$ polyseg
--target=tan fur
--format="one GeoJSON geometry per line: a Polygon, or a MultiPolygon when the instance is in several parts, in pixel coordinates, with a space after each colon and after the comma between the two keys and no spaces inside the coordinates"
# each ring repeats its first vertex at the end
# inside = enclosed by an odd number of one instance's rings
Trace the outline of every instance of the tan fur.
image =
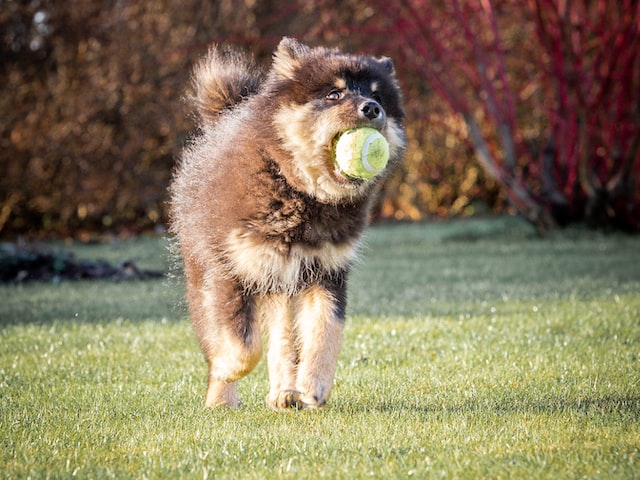
{"type": "MultiPolygon", "coordinates": [[[[209,364],[209,384],[206,399],[206,406],[213,407],[219,405],[227,405],[233,407],[239,407],[240,403],[237,393],[237,380],[248,374],[260,360],[262,353],[262,342],[259,330],[254,331],[249,341],[240,342],[234,334],[228,330],[224,324],[218,324],[216,328],[209,328],[200,338],[209,364]]],[[[215,291],[203,291],[203,307],[209,311],[215,311],[215,303],[221,301],[215,297],[215,291]]]]}
{"type": "Polygon", "coordinates": [[[343,90],[347,88],[347,83],[345,79],[343,78],[337,77],[335,82],[334,84],[335,88],[340,89],[338,90],[343,90]]]}
{"type": "Polygon", "coordinates": [[[339,272],[354,261],[356,257],[360,239],[354,239],[348,243],[337,245],[327,242],[317,248],[301,245],[294,245],[286,252],[280,251],[271,244],[267,243],[244,231],[236,230],[229,235],[226,247],[226,255],[228,256],[233,274],[243,279],[246,289],[255,293],[265,293],[278,288],[290,295],[300,289],[299,280],[304,271],[311,279],[315,273],[317,265],[321,265],[326,272],[339,272]]]}
{"type": "Polygon", "coordinates": [[[295,320],[300,352],[299,364],[296,379],[296,389],[301,395],[300,400],[305,406],[316,407],[324,406],[328,399],[331,391],[342,338],[343,322],[336,318],[332,308],[334,299],[325,291],[314,286],[298,296],[296,303],[296,316],[295,320]]]}
{"type": "Polygon", "coordinates": [[[259,70],[247,66],[244,56],[231,50],[225,50],[211,49],[203,61],[194,67],[193,78],[193,92],[190,97],[204,121],[215,122],[223,111],[232,107],[257,91],[261,81],[261,74],[259,70]]]}
{"type": "Polygon", "coordinates": [[[293,307],[290,296],[286,294],[274,294],[260,297],[260,315],[263,326],[268,336],[268,353],[267,360],[270,388],[266,400],[267,404],[274,409],[289,407],[298,402],[299,396],[296,390],[296,365],[298,358],[293,307]]]}
{"type": "Polygon", "coordinates": [[[273,58],[273,63],[272,68],[275,73],[282,77],[290,79],[295,79],[298,70],[300,65],[298,59],[302,56],[309,54],[310,49],[306,46],[294,41],[292,42],[283,40],[274,53],[273,58]]]}

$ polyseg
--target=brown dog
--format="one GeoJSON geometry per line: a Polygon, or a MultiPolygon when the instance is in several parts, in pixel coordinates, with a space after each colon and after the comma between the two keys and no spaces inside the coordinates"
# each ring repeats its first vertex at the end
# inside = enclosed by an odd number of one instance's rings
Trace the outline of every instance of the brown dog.
{"type": "Polygon", "coordinates": [[[214,48],[194,70],[195,102],[200,115],[201,136],[184,150],[171,189],[172,231],[177,235],[186,273],[188,302],[193,323],[210,368],[206,405],[240,406],[236,383],[256,366],[262,354],[261,330],[268,334],[268,367],[270,388],[266,403],[273,408],[321,407],[326,403],[332,387],[345,317],[347,274],[357,253],[361,235],[366,225],[375,185],[399,164],[405,145],[401,96],[391,59],[351,55],[323,48],[310,48],[285,37],[276,50],[271,69],[264,77],[251,62],[236,52],[214,48]],[[341,175],[332,158],[333,142],[342,131],[363,125],[378,129],[390,143],[390,158],[386,171],[370,180],[351,180],[341,175]]]}

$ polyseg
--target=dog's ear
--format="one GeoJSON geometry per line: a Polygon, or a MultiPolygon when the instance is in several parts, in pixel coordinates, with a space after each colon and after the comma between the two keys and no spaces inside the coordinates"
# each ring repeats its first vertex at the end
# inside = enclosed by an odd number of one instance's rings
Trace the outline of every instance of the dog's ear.
{"type": "Polygon", "coordinates": [[[276,73],[286,78],[293,79],[295,75],[295,72],[300,64],[301,58],[308,54],[311,50],[307,46],[302,44],[293,38],[283,37],[276,50],[273,57],[273,68],[276,73]]]}
{"type": "Polygon", "coordinates": [[[278,46],[276,52],[278,54],[289,56],[291,58],[297,58],[304,55],[309,54],[310,48],[293,38],[287,37],[283,37],[278,46]]]}
{"type": "Polygon", "coordinates": [[[386,73],[390,75],[395,75],[395,68],[392,59],[388,57],[379,57],[381,58],[377,58],[377,62],[382,66],[386,73]]]}

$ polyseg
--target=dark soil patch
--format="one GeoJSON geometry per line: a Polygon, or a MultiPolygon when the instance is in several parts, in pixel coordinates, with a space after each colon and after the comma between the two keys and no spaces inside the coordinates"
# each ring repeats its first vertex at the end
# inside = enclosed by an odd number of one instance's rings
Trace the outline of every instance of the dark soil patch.
{"type": "Polygon", "coordinates": [[[165,273],[158,271],[140,269],[131,261],[125,260],[116,265],[102,260],[78,260],[73,253],[68,251],[54,251],[40,247],[24,247],[13,244],[2,244],[0,248],[0,283],[19,283],[33,281],[57,282],[63,280],[76,280],[107,279],[116,281],[153,279],[163,277],[165,273]]]}

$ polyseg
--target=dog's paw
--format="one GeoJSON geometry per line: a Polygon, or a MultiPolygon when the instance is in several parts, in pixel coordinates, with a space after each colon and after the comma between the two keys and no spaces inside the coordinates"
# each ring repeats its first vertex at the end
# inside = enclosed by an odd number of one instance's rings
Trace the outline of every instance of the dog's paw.
{"type": "Polygon", "coordinates": [[[326,398],[318,398],[316,395],[311,397],[302,397],[298,400],[302,406],[301,408],[310,409],[316,409],[324,407],[326,403],[326,398]]]}
{"type": "Polygon", "coordinates": [[[236,382],[227,383],[223,381],[211,380],[208,388],[205,402],[205,406],[209,408],[228,407],[226,408],[237,409],[241,407],[241,403],[237,393],[237,387],[236,382]]]}
{"type": "Polygon", "coordinates": [[[324,407],[328,400],[331,389],[331,383],[319,380],[313,377],[307,377],[305,382],[298,382],[295,389],[301,392],[299,401],[303,404],[303,408],[316,409],[324,407]]]}
{"type": "Polygon", "coordinates": [[[270,394],[267,396],[266,401],[269,407],[275,410],[281,410],[293,408],[294,409],[301,409],[306,406],[300,401],[300,393],[294,390],[283,390],[274,395],[270,394]]]}

